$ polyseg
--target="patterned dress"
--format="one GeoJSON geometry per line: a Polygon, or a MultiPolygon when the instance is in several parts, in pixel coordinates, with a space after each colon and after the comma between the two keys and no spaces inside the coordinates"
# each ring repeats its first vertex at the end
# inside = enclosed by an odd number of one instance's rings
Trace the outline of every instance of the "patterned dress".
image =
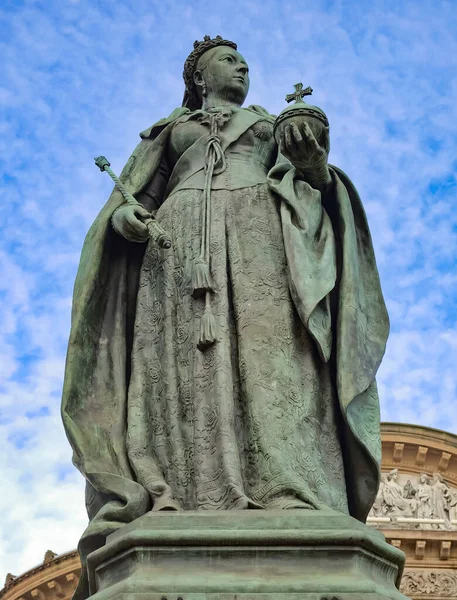
{"type": "MultiPolygon", "coordinates": [[[[193,510],[264,508],[330,508],[347,514],[348,506],[342,453],[339,437],[341,416],[329,364],[322,361],[314,343],[300,320],[290,294],[278,199],[267,184],[267,173],[278,158],[270,121],[260,121],[248,129],[226,150],[224,174],[213,178],[211,197],[211,273],[215,287],[210,302],[217,325],[217,342],[202,352],[197,347],[205,299],[192,297],[191,273],[199,252],[202,232],[202,190],[194,178],[176,181],[157,212],[157,219],[172,236],[173,251],[163,250],[149,242],[141,268],[132,353],[132,370],[128,394],[128,455],[138,481],[154,499],[153,511],[174,508],[193,510]]],[[[171,172],[187,149],[204,133],[205,124],[185,119],[174,126],[167,152],[171,172]]]]}

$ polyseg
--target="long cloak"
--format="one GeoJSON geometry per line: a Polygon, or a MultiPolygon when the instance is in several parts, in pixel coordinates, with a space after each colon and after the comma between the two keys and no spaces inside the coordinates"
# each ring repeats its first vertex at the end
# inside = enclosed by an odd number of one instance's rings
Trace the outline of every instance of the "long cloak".
{"type": "MultiPolygon", "coordinates": [[[[385,350],[389,324],[381,289],[367,220],[357,191],[347,176],[339,169],[332,167],[333,191],[323,214],[330,222],[337,241],[338,269],[334,274],[325,259],[325,232],[319,223],[311,225],[316,212],[323,211],[320,194],[301,180],[290,163],[282,160],[269,172],[268,183],[280,199],[280,214],[289,275],[290,292],[300,318],[318,347],[322,360],[331,361],[342,416],[341,437],[350,515],[364,522],[375,499],[379,483],[381,458],[379,404],[375,376],[385,350]]],[[[67,436],[73,448],[73,461],[87,480],[86,501],[90,522],[79,544],[84,571],[76,596],[83,598],[88,596],[85,561],[87,554],[104,544],[108,534],[152,509],[149,494],[136,480],[127,455],[127,399],[130,371],[130,357],[138,280],[145,245],[128,243],[113,231],[110,220],[113,211],[124,202],[116,187],[86,235],[74,289],[71,332],[68,349],[62,405],[62,415],[67,436]]],[[[154,177],[160,177],[160,167],[174,122],[189,110],[182,107],[141,134],[142,139],[123,169],[120,180],[140,202],[146,189],[149,197],[154,187],[154,177]]]]}

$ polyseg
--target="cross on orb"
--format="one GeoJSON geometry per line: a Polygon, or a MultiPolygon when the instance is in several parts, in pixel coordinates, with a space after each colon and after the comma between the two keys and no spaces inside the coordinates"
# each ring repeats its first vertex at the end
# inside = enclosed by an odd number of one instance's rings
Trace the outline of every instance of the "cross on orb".
{"type": "Polygon", "coordinates": [[[285,100],[289,103],[294,99],[296,104],[302,102],[303,98],[308,95],[311,95],[313,91],[309,85],[304,91],[303,89],[303,84],[301,83],[294,84],[295,92],[286,96],[285,100]]]}

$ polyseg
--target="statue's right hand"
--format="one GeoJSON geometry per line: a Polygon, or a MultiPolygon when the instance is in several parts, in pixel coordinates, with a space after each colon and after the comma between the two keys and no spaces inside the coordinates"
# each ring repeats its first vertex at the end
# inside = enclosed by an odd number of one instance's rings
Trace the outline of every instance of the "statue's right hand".
{"type": "Polygon", "coordinates": [[[115,231],[129,241],[139,243],[145,242],[148,239],[149,235],[147,227],[142,220],[143,219],[151,218],[151,214],[140,204],[124,204],[114,212],[112,218],[112,224],[115,231]]]}

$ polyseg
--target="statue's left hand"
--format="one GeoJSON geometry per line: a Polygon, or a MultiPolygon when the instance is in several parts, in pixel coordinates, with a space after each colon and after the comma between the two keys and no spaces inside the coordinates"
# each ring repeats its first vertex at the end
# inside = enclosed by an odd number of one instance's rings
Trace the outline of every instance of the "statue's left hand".
{"type": "Polygon", "coordinates": [[[326,150],[329,146],[328,142],[329,128],[325,126],[324,133],[327,138],[327,142],[322,147],[316,139],[308,124],[305,121],[300,127],[294,123],[286,125],[279,140],[279,147],[280,151],[296,168],[300,172],[304,179],[314,187],[321,190],[328,186],[331,178],[327,162],[328,155],[326,150]]]}
{"type": "MultiPolygon", "coordinates": [[[[322,162],[327,160],[327,153],[325,148],[319,145],[315,137],[308,124],[305,121],[300,127],[294,123],[285,126],[279,142],[279,148],[282,154],[288,158],[297,169],[302,169],[306,171],[312,169],[313,165],[321,164],[322,162]]],[[[324,131],[327,136],[329,135],[329,129],[327,126],[324,131]]]]}

